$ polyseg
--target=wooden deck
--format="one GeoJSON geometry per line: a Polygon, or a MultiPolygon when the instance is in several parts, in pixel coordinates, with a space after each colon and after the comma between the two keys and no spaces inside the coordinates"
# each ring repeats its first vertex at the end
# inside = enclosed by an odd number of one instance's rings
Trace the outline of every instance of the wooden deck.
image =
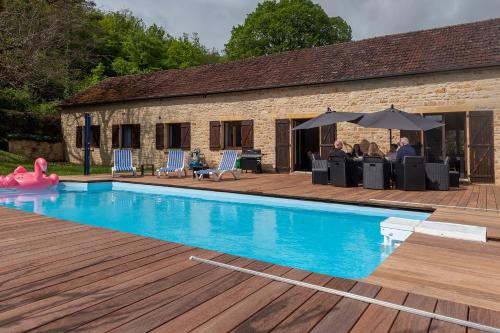
{"type": "MultiPolygon", "coordinates": [[[[201,249],[78,224],[0,207],[0,328],[1,332],[62,332],[70,330],[80,332],[339,332],[467,332],[462,327],[344,298],[187,260],[190,254],[226,263],[355,293],[493,326],[500,327],[500,312],[435,298],[379,286],[365,282],[341,279],[201,249]]],[[[421,246],[432,245],[432,237],[421,237],[410,241],[421,246]]],[[[481,256],[499,256],[500,247],[498,253],[490,248],[481,256]]],[[[404,243],[395,253],[403,252],[404,243]]],[[[424,270],[417,275],[427,274],[424,270]]],[[[498,302],[500,293],[496,290],[498,302]]]]}

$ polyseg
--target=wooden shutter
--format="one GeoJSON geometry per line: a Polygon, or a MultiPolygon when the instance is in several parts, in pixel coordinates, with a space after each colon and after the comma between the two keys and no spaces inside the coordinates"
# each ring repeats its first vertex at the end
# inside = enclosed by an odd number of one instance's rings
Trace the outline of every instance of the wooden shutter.
{"type": "Polygon", "coordinates": [[[95,148],[100,148],[100,126],[98,125],[94,125],[92,126],[91,127],[91,146],[95,148]]]}
{"type": "Polygon", "coordinates": [[[290,119],[277,119],[276,122],[276,172],[290,172],[290,119]]]}
{"type": "Polygon", "coordinates": [[[118,125],[112,125],[112,148],[119,148],[120,146],[119,133],[120,135],[120,126],[118,125]]]}
{"type": "Polygon", "coordinates": [[[243,150],[252,149],[254,148],[254,144],[253,125],[253,120],[245,120],[241,122],[241,130],[242,144],[242,148],[243,150]]]}
{"type": "Polygon", "coordinates": [[[161,123],[157,123],[156,126],[155,134],[156,148],[158,150],[163,150],[165,147],[165,125],[161,123]]]}
{"type": "Polygon", "coordinates": [[[211,150],[217,150],[221,149],[221,139],[220,137],[221,125],[220,121],[210,121],[209,126],[209,145],[211,150]]]}
{"type": "Polygon", "coordinates": [[[76,129],[76,147],[78,148],[82,148],[83,146],[83,126],[77,126],[76,129]]]}
{"type": "Polygon", "coordinates": [[[181,137],[180,148],[184,150],[190,150],[191,148],[191,138],[190,127],[190,123],[182,123],[181,126],[181,137]]]}
{"type": "Polygon", "coordinates": [[[140,149],[141,145],[140,144],[140,124],[133,124],[132,127],[132,148],[135,149],[140,149]]]}
{"type": "Polygon", "coordinates": [[[321,140],[320,145],[320,153],[321,159],[327,159],[330,153],[334,148],[334,144],[336,139],[336,124],[331,124],[333,125],[322,126],[320,136],[321,140]]]}
{"type": "Polygon", "coordinates": [[[476,182],[494,182],[494,158],[493,145],[494,139],[493,116],[493,111],[477,111],[469,113],[469,128],[470,142],[469,146],[470,164],[470,180],[476,182]]]}

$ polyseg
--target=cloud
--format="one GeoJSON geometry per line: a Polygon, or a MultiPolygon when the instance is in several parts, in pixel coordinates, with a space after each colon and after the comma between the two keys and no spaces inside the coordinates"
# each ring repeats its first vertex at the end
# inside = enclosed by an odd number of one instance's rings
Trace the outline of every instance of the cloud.
{"type": "MultiPolygon", "coordinates": [[[[500,0],[319,0],[315,2],[320,4],[330,16],[341,16],[352,26],[354,40],[377,36],[469,22],[491,18],[500,17],[500,0]]],[[[185,0],[181,1],[167,0],[94,0],[99,8],[107,10],[129,9],[136,15],[144,19],[147,24],[155,23],[164,27],[171,35],[178,36],[185,32],[190,33],[195,32],[199,33],[201,42],[208,47],[222,50],[230,35],[233,26],[243,23],[246,15],[254,10],[258,2],[257,0],[185,0]]]]}

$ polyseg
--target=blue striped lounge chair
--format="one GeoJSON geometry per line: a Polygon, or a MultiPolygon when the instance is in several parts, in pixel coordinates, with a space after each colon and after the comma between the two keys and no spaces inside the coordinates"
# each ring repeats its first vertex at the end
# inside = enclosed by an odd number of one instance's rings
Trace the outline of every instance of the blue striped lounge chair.
{"type": "Polygon", "coordinates": [[[185,166],[185,152],[182,150],[169,150],[167,154],[168,159],[165,167],[162,167],[156,170],[157,176],[160,177],[162,172],[166,177],[170,173],[176,173],[180,178],[183,172],[186,177],[187,173],[185,166]]]}
{"type": "Polygon", "coordinates": [[[113,178],[115,173],[124,172],[132,172],[135,177],[136,173],[136,167],[133,166],[132,161],[132,151],[128,149],[115,149],[114,152],[114,165],[111,169],[112,176],[113,178]]]}
{"type": "Polygon", "coordinates": [[[218,168],[216,169],[209,169],[196,171],[195,174],[198,180],[202,180],[204,174],[206,174],[215,176],[215,181],[220,181],[223,175],[227,173],[231,173],[235,179],[240,179],[240,173],[238,169],[236,169],[236,162],[238,155],[237,151],[228,150],[224,151],[218,168]]]}

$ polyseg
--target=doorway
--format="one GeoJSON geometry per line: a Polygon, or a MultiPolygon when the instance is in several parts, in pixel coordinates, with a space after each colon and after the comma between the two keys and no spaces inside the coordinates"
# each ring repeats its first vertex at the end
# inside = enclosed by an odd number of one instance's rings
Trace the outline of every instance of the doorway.
{"type": "MultiPolygon", "coordinates": [[[[293,158],[294,171],[311,171],[311,161],[313,157],[319,158],[320,150],[320,128],[312,128],[310,129],[298,130],[294,131],[293,146],[293,158]]],[[[298,119],[293,121],[293,127],[297,126],[310,119],[298,119]]]]}

